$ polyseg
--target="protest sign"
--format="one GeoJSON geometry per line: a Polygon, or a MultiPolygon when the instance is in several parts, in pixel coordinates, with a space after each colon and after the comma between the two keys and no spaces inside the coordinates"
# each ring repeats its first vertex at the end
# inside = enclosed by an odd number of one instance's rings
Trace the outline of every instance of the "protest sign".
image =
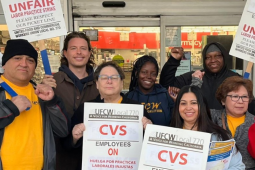
{"type": "Polygon", "coordinates": [[[83,136],[83,148],[82,169],[85,170],[104,169],[115,170],[119,169],[136,170],[138,169],[139,160],[142,144],[143,132],[143,128],[141,120],[143,116],[143,105],[120,104],[100,103],[85,103],[84,108],[84,122],[86,129],[83,136]]]}
{"type": "Polygon", "coordinates": [[[48,58],[47,53],[43,39],[46,39],[59,36],[66,35],[66,28],[63,16],[63,12],[62,12],[60,0],[7,0],[1,0],[2,5],[9,32],[11,39],[25,39],[31,42],[38,40],[45,72],[46,74],[51,75],[51,72],[48,58]]]}
{"type": "Polygon", "coordinates": [[[234,40],[231,47],[230,54],[234,56],[245,60],[250,61],[244,75],[244,78],[248,78],[251,71],[252,65],[255,61],[255,0],[247,0],[242,15],[234,40]]]}
{"type": "Polygon", "coordinates": [[[160,169],[165,170],[205,170],[206,168],[211,134],[202,132],[187,130],[176,128],[166,127],[154,125],[147,125],[145,133],[141,155],[139,165],[139,169],[146,170],[156,170],[160,169]]]}
{"type": "Polygon", "coordinates": [[[1,0],[2,5],[4,13],[11,39],[25,39],[31,42],[44,39],[60,36],[66,34],[66,28],[61,7],[60,0],[29,0],[31,1],[25,0],[1,0]]]}

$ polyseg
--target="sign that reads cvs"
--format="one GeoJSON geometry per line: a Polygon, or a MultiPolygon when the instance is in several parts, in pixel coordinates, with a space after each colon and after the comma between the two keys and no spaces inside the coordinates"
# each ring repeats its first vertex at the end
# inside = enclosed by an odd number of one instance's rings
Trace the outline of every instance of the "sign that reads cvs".
{"type": "Polygon", "coordinates": [[[190,150],[179,149],[174,147],[173,148],[169,147],[160,146],[154,145],[150,145],[149,143],[146,148],[145,160],[144,164],[148,165],[152,165],[156,167],[168,168],[171,167],[171,169],[186,170],[197,170],[202,166],[202,162],[203,154],[200,152],[194,152],[190,150]],[[193,159],[196,158],[196,160],[193,159]]]}
{"type": "Polygon", "coordinates": [[[118,135],[123,136],[127,134],[127,129],[126,131],[127,126],[125,125],[109,125],[105,124],[101,126],[100,126],[99,130],[102,135],[109,135],[107,134],[114,135],[118,135]],[[117,132],[118,130],[118,134],[117,132]]]}
{"type": "Polygon", "coordinates": [[[116,122],[107,121],[91,121],[93,122],[89,122],[88,126],[86,129],[88,133],[88,137],[89,139],[100,140],[130,140],[135,141],[139,140],[139,123],[133,122],[125,122],[120,121],[116,122]]]}

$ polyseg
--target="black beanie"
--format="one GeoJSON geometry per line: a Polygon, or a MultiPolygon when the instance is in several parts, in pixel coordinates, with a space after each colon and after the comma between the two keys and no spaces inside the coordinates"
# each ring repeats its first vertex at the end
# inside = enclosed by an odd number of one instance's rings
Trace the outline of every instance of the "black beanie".
{"type": "Polygon", "coordinates": [[[27,40],[21,39],[11,39],[13,40],[8,40],[5,49],[2,59],[2,65],[3,67],[8,60],[16,55],[26,55],[34,59],[36,63],[36,67],[37,66],[37,62],[38,54],[36,50],[34,48],[27,40]]]}

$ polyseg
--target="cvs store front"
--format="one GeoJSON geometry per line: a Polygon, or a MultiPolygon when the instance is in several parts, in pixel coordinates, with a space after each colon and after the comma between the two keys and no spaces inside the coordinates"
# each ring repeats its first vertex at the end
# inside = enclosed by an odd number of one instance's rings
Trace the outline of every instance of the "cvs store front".
{"type": "MultiPolygon", "coordinates": [[[[205,44],[216,41],[219,42],[229,51],[246,1],[238,0],[209,1],[195,0],[190,1],[184,0],[175,1],[163,0],[158,2],[149,0],[142,0],[136,1],[132,0],[120,2],[125,6],[117,7],[119,2],[113,1],[113,4],[109,4],[105,6],[105,2],[101,0],[87,0],[89,1],[77,0],[69,1],[65,0],[61,0],[62,8],[68,31],[82,31],[89,35],[91,40],[95,56],[95,63],[99,64],[105,61],[114,60],[118,61],[127,76],[124,85],[124,89],[128,89],[133,62],[139,57],[146,54],[154,57],[158,62],[161,69],[169,56],[169,52],[172,47],[179,46],[184,47],[186,60],[184,69],[177,71],[177,74],[181,74],[187,71],[201,69],[202,64],[201,52],[205,44]]],[[[46,46],[48,53],[51,57],[50,60],[53,72],[56,72],[59,65],[59,58],[63,43],[64,37],[58,37],[46,40],[46,46]]],[[[9,38],[8,31],[2,8],[0,6],[0,46],[2,54],[6,43],[9,38]]],[[[232,55],[227,62],[229,68],[237,71],[242,74],[248,63],[232,55]]],[[[37,79],[39,80],[44,71],[39,71],[37,79]]],[[[38,44],[35,42],[33,44],[36,48],[38,44]]]]}

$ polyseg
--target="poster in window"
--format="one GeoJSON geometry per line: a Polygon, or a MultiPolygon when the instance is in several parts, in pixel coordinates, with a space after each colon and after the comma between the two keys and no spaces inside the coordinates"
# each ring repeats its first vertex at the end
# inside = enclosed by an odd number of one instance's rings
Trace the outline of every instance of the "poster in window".
{"type": "Polygon", "coordinates": [[[89,37],[91,41],[98,41],[98,30],[96,29],[91,30],[87,29],[83,29],[83,32],[89,37]]]}

